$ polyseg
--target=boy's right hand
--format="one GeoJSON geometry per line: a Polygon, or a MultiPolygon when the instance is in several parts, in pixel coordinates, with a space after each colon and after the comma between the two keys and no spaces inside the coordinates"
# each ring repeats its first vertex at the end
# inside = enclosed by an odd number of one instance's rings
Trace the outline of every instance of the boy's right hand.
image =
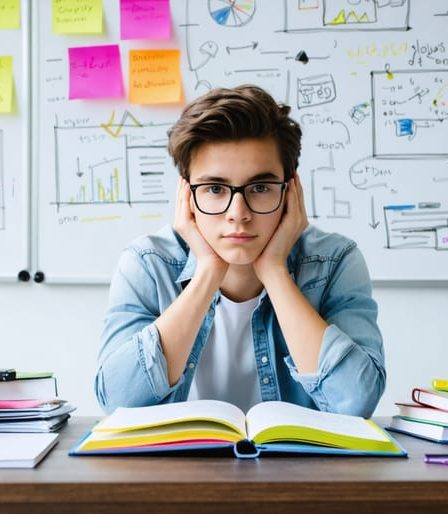
{"type": "Polygon", "coordinates": [[[212,248],[203,237],[196,223],[195,216],[191,208],[192,202],[192,194],[188,183],[184,178],[180,177],[177,189],[177,198],[175,215],[175,219],[173,227],[182,237],[186,241],[197,260],[197,268],[206,270],[209,272],[215,273],[223,279],[228,267],[228,263],[223,260],[212,248]]]}

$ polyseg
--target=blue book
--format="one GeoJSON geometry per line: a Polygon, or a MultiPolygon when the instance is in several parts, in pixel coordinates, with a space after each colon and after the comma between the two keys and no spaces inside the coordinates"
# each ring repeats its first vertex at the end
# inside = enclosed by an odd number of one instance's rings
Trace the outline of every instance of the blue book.
{"type": "Polygon", "coordinates": [[[70,450],[69,455],[151,454],[186,452],[232,453],[238,458],[251,458],[273,453],[296,454],[407,456],[406,452],[391,436],[372,421],[361,417],[319,411],[280,401],[269,401],[260,403],[251,408],[246,414],[236,406],[226,402],[211,400],[198,400],[145,407],[119,408],[101,421],[70,450]]]}
{"type": "Polygon", "coordinates": [[[442,444],[448,444],[448,426],[438,423],[434,423],[413,419],[409,419],[394,415],[388,428],[390,430],[425,439],[442,444]]]}

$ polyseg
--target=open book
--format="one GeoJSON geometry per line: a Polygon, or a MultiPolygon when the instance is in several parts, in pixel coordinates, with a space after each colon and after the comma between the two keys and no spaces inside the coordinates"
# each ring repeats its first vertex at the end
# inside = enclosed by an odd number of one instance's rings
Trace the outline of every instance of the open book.
{"type": "Polygon", "coordinates": [[[260,403],[251,408],[246,415],[238,408],[230,403],[213,400],[197,400],[146,407],[128,408],[117,408],[112,414],[101,421],[78,443],[69,451],[70,455],[89,455],[204,450],[232,450],[237,457],[255,457],[268,452],[314,453],[406,456],[406,451],[395,442],[393,438],[371,421],[360,417],[323,412],[280,401],[269,401],[260,403]]]}

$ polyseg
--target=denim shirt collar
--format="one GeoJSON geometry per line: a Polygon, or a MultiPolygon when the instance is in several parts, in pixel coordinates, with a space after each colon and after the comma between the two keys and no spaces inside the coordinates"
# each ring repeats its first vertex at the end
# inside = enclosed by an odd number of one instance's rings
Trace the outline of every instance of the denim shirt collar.
{"type": "Polygon", "coordinates": [[[182,283],[188,281],[190,281],[194,274],[196,268],[197,262],[193,252],[189,251],[188,250],[188,255],[186,263],[180,274],[176,280],[176,283],[182,283]]]}

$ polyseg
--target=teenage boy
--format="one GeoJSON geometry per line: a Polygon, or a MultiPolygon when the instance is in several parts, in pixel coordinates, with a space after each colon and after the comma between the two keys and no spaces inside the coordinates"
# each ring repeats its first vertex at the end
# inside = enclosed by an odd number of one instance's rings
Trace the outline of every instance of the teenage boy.
{"type": "Polygon", "coordinates": [[[362,256],[354,242],[340,235],[326,233],[308,224],[301,185],[296,171],[300,153],[301,129],[289,115],[290,107],[277,104],[271,96],[256,86],[242,86],[231,89],[215,89],[188,105],[169,134],[169,150],[180,173],[174,225],[137,239],[123,252],[111,284],[109,309],[106,318],[96,380],[96,395],[107,413],[118,406],[141,406],[196,399],[218,399],[232,402],[244,410],[261,401],[282,400],[317,409],[370,417],[386,385],[382,339],[376,322],[377,306],[371,295],[371,282],[362,256]]]}

